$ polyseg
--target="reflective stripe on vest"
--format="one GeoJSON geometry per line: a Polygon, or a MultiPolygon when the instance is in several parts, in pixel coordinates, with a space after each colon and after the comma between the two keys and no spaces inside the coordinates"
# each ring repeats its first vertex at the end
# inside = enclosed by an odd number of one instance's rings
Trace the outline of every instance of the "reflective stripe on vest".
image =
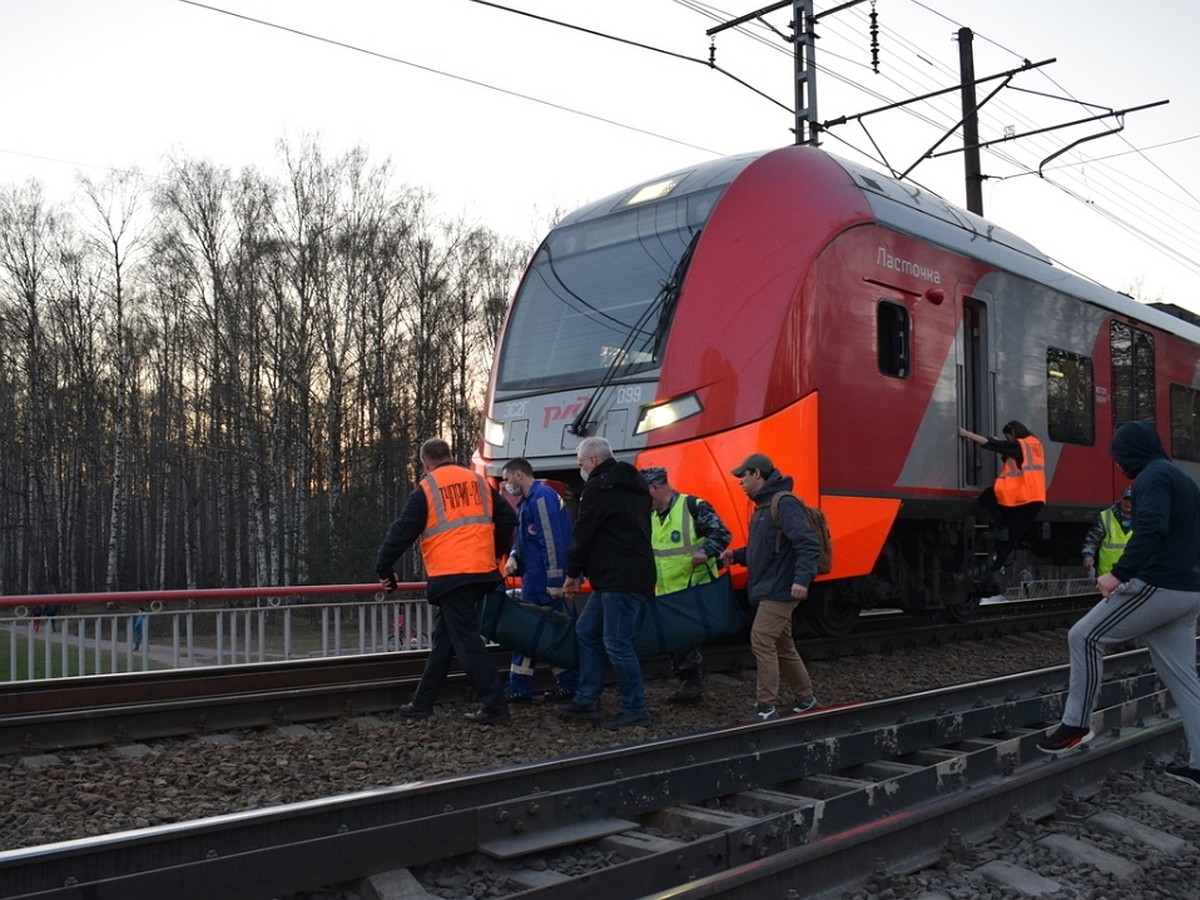
{"type": "MultiPolygon", "coordinates": [[[[563,564],[558,558],[559,550],[557,539],[558,532],[554,528],[551,516],[551,511],[544,495],[535,499],[535,508],[544,539],[546,551],[546,577],[552,581],[562,579],[565,575],[563,564]]],[[[563,499],[554,491],[559,507],[553,512],[558,515],[562,515],[563,499]]],[[[553,492],[553,488],[546,487],[553,492]]]]}
{"type": "Polygon", "coordinates": [[[1023,464],[1018,466],[1013,458],[1006,458],[1001,472],[994,484],[994,490],[998,503],[1003,506],[1017,506],[1046,499],[1044,452],[1041,441],[1031,436],[1018,439],[1023,453],[1023,464]]]}
{"type": "Polygon", "coordinates": [[[681,590],[692,584],[703,583],[713,579],[712,573],[707,565],[695,566],[692,561],[692,555],[702,549],[702,543],[695,531],[693,518],[688,503],[688,496],[680,492],[663,518],[656,510],[651,512],[651,540],[657,571],[656,593],[663,594],[681,590]]]}
{"type": "Polygon", "coordinates": [[[455,574],[484,573],[497,568],[490,490],[482,477],[468,469],[455,465],[441,465],[422,479],[421,484],[427,503],[426,526],[421,535],[421,551],[427,575],[431,577],[455,574]]]}
{"type": "Polygon", "coordinates": [[[1100,517],[1105,527],[1105,533],[1096,556],[1096,570],[1098,575],[1110,572],[1121,557],[1132,534],[1132,528],[1127,532],[1110,506],[1101,512],[1100,517]]]}

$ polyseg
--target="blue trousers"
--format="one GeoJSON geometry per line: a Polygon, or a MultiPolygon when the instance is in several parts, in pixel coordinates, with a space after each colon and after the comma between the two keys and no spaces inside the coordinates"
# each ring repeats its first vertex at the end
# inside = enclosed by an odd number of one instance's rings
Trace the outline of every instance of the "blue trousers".
{"type": "MultiPolygon", "coordinates": [[[[532,696],[534,692],[534,668],[538,664],[535,658],[514,652],[511,660],[509,680],[510,689],[526,696],[532,696]]],[[[562,600],[550,597],[545,591],[529,591],[522,589],[522,600],[558,611],[565,611],[566,607],[562,600]]],[[[578,674],[576,670],[551,667],[558,688],[572,692],[576,690],[578,682],[578,674]]]]}
{"type": "Polygon", "coordinates": [[[579,682],[574,701],[580,705],[594,706],[600,701],[606,663],[611,663],[620,692],[622,711],[639,715],[646,710],[641,665],[634,649],[633,639],[637,613],[641,605],[652,601],[652,595],[642,593],[597,591],[590,596],[576,622],[576,631],[579,653],[579,682]]]}
{"type": "Polygon", "coordinates": [[[1196,624],[1200,609],[1200,592],[1179,591],[1155,587],[1135,578],[1098,603],[1069,630],[1070,668],[1068,695],[1063,714],[1063,723],[1075,727],[1087,727],[1101,687],[1104,646],[1140,637],[1145,641],[1157,672],[1179,710],[1189,749],[1191,768],[1200,768],[1200,679],[1197,674],[1196,624]]]}

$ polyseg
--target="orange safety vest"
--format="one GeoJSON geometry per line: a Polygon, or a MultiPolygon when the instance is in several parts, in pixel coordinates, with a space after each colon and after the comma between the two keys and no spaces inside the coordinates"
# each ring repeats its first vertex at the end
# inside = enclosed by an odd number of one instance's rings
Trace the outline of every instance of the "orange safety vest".
{"type": "Polygon", "coordinates": [[[427,516],[425,528],[420,537],[421,551],[428,577],[448,575],[484,573],[497,569],[492,510],[492,495],[483,478],[467,468],[452,464],[439,466],[423,478],[420,484],[426,498],[427,516]]]}
{"type": "Polygon", "coordinates": [[[994,483],[994,492],[1000,506],[1017,506],[1033,502],[1044,502],[1046,498],[1044,451],[1042,444],[1036,437],[1018,438],[1023,454],[1023,463],[1019,467],[1011,457],[1005,459],[1001,472],[994,483]]]}

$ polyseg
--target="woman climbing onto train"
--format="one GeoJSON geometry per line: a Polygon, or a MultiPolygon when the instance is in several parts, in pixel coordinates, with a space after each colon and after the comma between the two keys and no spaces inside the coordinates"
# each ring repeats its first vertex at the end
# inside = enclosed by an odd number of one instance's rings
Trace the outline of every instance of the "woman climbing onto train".
{"type": "Polygon", "coordinates": [[[1021,421],[1011,420],[1004,425],[1002,431],[1003,439],[990,438],[959,427],[959,436],[980,444],[983,448],[1000,454],[1003,460],[1002,470],[992,485],[980,494],[979,501],[988,511],[994,524],[989,536],[995,539],[995,551],[990,561],[989,576],[992,581],[997,581],[1012,552],[1019,544],[1045,503],[1046,489],[1043,445],[1021,421]]]}

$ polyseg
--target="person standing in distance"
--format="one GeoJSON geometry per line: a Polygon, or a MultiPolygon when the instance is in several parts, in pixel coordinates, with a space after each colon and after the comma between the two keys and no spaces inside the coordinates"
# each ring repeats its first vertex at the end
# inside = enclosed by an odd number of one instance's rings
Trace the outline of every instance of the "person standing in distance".
{"type": "Polygon", "coordinates": [[[1097,587],[1103,598],[1069,630],[1070,671],[1067,697],[1060,725],[1037,744],[1038,749],[1053,756],[1080,747],[1092,739],[1091,717],[1101,686],[1104,646],[1140,637],[1145,641],[1157,672],[1179,710],[1190,755],[1186,766],[1167,766],[1165,774],[1200,789],[1200,679],[1197,675],[1196,626],[1200,603],[1200,488],[1169,459],[1154,426],[1147,422],[1131,422],[1121,426],[1110,442],[1109,454],[1133,482],[1133,535],[1110,572],[1098,576],[1097,587]]]}
{"type": "Polygon", "coordinates": [[[497,547],[509,547],[517,517],[515,511],[480,475],[454,462],[448,442],[435,438],[424,441],[419,454],[425,474],[389,530],[378,552],[376,571],[385,590],[394,590],[397,582],[393,566],[402,553],[419,540],[428,582],[428,602],[436,609],[429,656],[412,700],[399,709],[408,718],[429,718],[452,661],[456,655],[474,689],[480,706],[463,717],[474,724],[494,724],[509,721],[508,709],[497,672],[493,669],[478,627],[477,608],[484,595],[502,584],[497,547]]]}
{"type": "Polygon", "coordinates": [[[574,698],[559,705],[556,712],[565,718],[600,719],[599,707],[606,661],[611,663],[620,691],[621,712],[601,725],[610,730],[649,724],[641,667],[633,641],[638,610],[653,599],[656,571],[650,535],[651,498],[643,477],[632,464],[614,459],[610,443],[601,436],[584,437],[576,449],[583,484],[572,542],[568,551],[565,596],[575,597],[584,572],[593,590],[576,622],[579,657],[579,684],[574,698]]]}
{"type": "Polygon", "coordinates": [[[779,521],[777,526],[770,512],[773,495],[793,488],[793,478],[781,474],[766,455],[754,452],[732,471],[747,496],[754,502],[746,547],[724,551],[721,558],[726,565],[734,563],[748,568],[747,595],[756,612],[751,628],[751,647],[757,664],[755,717],[764,722],[778,717],[780,682],[785,681],[796,696],[787,712],[794,714],[807,712],[818,707],[809,673],[794,643],[792,619],[798,603],[807,599],[809,587],[816,574],[820,544],[797,497],[783,496],[778,505],[779,521]]]}
{"type": "MultiPolygon", "coordinates": [[[[641,470],[652,498],[651,530],[657,573],[656,592],[666,594],[715,580],[717,573],[716,563],[732,538],[730,532],[711,505],[701,498],[680,493],[670,483],[665,467],[649,467],[641,470]]],[[[689,703],[702,700],[704,691],[702,648],[698,645],[670,654],[672,672],[679,679],[680,687],[668,700],[674,703],[689,703]]]]}
{"type": "Polygon", "coordinates": [[[1110,572],[1123,553],[1132,534],[1132,486],[1126,486],[1117,502],[1102,510],[1086,536],[1081,552],[1083,566],[1090,570],[1093,577],[1110,572]]]}
{"type": "MultiPolygon", "coordinates": [[[[569,513],[563,500],[553,488],[534,477],[534,469],[527,459],[519,457],[506,462],[502,471],[505,489],[518,498],[518,526],[512,550],[505,568],[506,575],[521,577],[521,600],[556,610],[564,610],[562,585],[565,577],[566,556],[573,529],[569,513]]],[[[505,697],[510,702],[525,702],[534,698],[534,668],[537,660],[514,652],[505,697]]],[[[579,674],[575,670],[555,668],[556,688],[547,693],[546,699],[562,702],[574,696],[579,674]]]]}

